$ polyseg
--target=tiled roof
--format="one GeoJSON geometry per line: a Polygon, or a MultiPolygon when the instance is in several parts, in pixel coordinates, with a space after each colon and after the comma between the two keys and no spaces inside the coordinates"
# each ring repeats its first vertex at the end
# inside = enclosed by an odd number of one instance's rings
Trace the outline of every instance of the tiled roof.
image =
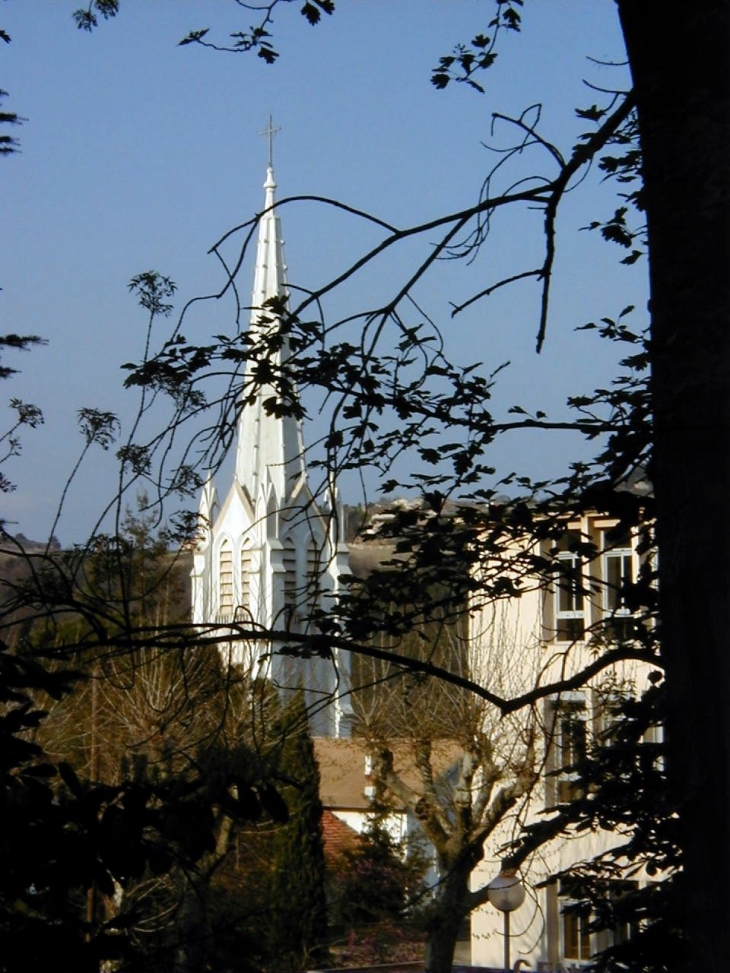
{"type": "Polygon", "coordinates": [[[336,816],[332,811],[326,809],[323,811],[322,822],[325,857],[330,860],[339,856],[345,851],[355,849],[360,839],[359,834],[352,828],[336,816]]]}

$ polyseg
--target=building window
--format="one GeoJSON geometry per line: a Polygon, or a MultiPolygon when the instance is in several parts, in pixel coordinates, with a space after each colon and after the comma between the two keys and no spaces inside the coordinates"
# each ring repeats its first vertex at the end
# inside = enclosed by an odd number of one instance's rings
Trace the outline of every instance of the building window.
{"type": "Polygon", "coordinates": [[[250,542],[247,542],[242,549],[241,556],[241,605],[246,617],[252,617],[251,589],[252,553],[250,542]]]}
{"type": "MultiPolygon", "coordinates": [[[[565,958],[570,960],[587,961],[591,956],[591,939],[588,927],[589,918],[577,911],[566,911],[562,917],[563,941],[564,946],[563,953],[565,958]]],[[[567,909],[571,910],[572,906],[568,905],[567,909]]]]}
{"type": "Polygon", "coordinates": [[[618,945],[627,941],[634,935],[637,927],[635,919],[631,920],[626,917],[626,912],[624,900],[637,890],[638,883],[634,881],[610,881],[608,892],[613,914],[613,924],[609,934],[610,945],[618,945]]]}
{"type": "Polygon", "coordinates": [[[585,635],[585,600],[583,590],[582,566],[580,557],[575,549],[581,538],[578,531],[567,531],[560,539],[557,545],[558,551],[557,558],[559,566],[559,574],[555,591],[555,618],[556,640],[561,641],[580,641],[585,635]]]}
{"type": "Polygon", "coordinates": [[[593,955],[606,948],[626,942],[634,933],[637,924],[628,917],[626,898],[638,888],[635,881],[610,881],[602,883],[602,887],[593,891],[606,898],[604,902],[595,901],[596,912],[592,912],[590,903],[584,900],[578,881],[563,878],[559,888],[560,906],[561,948],[564,960],[581,963],[589,961],[593,955]],[[590,926],[596,918],[601,928],[591,933],[590,926]]]}
{"type": "Polygon", "coordinates": [[[603,606],[606,623],[604,631],[607,638],[614,640],[623,640],[631,637],[632,627],[631,613],[626,603],[626,587],[634,582],[634,557],[630,537],[627,533],[618,536],[615,531],[608,530],[603,532],[603,540],[602,571],[604,586],[603,606]]]}
{"type": "Polygon", "coordinates": [[[556,758],[555,763],[557,782],[557,798],[559,803],[567,803],[577,796],[578,767],[585,758],[587,751],[587,733],[588,729],[586,703],[584,699],[572,701],[560,701],[557,706],[554,729],[556,758]]]}
{"type": "Polygon", "coordinates": [[[624,719],[624,711],[627,703],[632,697],[631,685],[627,683],[622,686],[617,682],[609,682],[596,688],[593,693],[594,734],[597,744],[603,747],[612,746],[617,742],[617,736],[624,719]]]}
{"type": "Polygon", "coordinates": [[[561,941],[563,958],[570,961],[587,962],[591,957],[591,935],[589,931],[590,913],[588,904],[573,900],[570,883],[561,882],[560,892],[561,902],[560,914],[561,918],[561,941]]]}

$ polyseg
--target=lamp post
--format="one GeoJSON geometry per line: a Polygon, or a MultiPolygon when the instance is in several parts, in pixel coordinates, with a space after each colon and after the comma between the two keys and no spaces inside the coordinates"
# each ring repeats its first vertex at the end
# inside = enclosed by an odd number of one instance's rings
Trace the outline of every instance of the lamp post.
{"type": "Polygon", "coordinates": [[[511,912],[518,908],[525,900],[525,889],[517,874],[517,869],[504,862],[501,871],[487,886],[489,901],[504,915],[504,971],[510,971],[510,918],[511,912]]]}

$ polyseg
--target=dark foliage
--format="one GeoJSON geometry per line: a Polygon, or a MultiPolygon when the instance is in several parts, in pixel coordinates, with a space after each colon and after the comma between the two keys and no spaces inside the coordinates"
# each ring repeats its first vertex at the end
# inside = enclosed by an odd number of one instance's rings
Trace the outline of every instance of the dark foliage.
{"type": "Polygon", "coordinates": [[[264,792],[231,771],[212,773],[203,764],[195,771],[156,780],[128,778],[115,785],[81,779],[69,764],[49,762],[40,746],[32,740],[45,715],[32,701],[39,690],[58,700],[67,693],[79,674],[68,671],[52,674],[35,662],[2,650],[0,657],[2,778],[0,782],[0,805],[4,822],[0,887],[0,968],[5,972],[52,968],[62,954],[68,969],[97,970],[102,959],[122,959],[126,969],[144,968],[145,956],[127,935],[139,916],[122,908],[106,920],[98,910],[100,899],[114,899],[117,888],[126,889],[144,875],[163,876],[177,870],[194,875],[200,861],[216,847],[214,807],[223,807],[233,817],[247,821],[264,800],[264,792]]]}

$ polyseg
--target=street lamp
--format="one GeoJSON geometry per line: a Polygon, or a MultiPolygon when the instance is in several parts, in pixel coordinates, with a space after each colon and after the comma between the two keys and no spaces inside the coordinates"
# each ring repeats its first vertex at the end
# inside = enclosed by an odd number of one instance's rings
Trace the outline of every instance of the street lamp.
{"type": "Polygon", "coordinates": [[[501,871],[487,886],[489,901],[504,915],[504,971],[510,971],[510,914],[524,902],[525,896],[525,889],[517,874],[517,869],[510,866],[508,862],[503,862],[501,871]]]}

